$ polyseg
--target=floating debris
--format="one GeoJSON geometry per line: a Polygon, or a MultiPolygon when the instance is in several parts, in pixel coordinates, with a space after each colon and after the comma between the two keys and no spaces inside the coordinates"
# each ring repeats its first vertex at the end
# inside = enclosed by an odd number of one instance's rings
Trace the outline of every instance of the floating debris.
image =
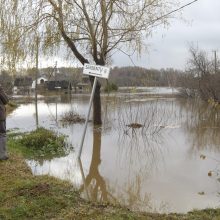
{"type": "MultiPolygon", "coordinates": [[[[160,129],[161,128],[174,129],[182,127],[179,125],[159,125],[160,129]]],[[[157,124],[156,126],[158,126],[157,124]]]]}
{"type": "Polygon", "coordinates": [[[142,127],[143,127],[143,125],[138,123],[133,123],[126,125],[126,126],[133,129],[138,129],[142,127]]]}
{"type": "Polygon", "coordinates": [[[209,177],[213,176],[212,175],[212,171],[209,171],[208,174],[209,177]]]}

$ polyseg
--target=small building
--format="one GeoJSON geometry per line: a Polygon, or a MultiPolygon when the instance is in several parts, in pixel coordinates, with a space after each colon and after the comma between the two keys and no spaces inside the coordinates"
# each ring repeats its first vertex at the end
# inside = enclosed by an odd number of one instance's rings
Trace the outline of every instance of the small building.
{"type": "MultiPolygon", "coordinates": [[[[47,78],[43,77],[39,77],[37,80],[37,85],[42,88],[43,87],[45,87],[47,80],[48,82],[47,78]]],[[[32,89],[35,89],[36,85],[36,81],[35,79],[32,83],[32,89]]]]}

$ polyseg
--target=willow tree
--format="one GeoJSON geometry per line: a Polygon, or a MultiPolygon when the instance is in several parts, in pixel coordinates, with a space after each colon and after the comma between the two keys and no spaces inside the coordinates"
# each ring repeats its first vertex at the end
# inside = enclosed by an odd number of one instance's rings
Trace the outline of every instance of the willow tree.
{"type": "MultiPolygon", "coordinates": [[[[145,38],[149,36],[157,25],[167,25],[170,17],[170,12],[174,6],[175,1],[165,0],[31,0],[0,0],[1,18],[1,33],[2,42],[7,46],[4,53],[13,51],[16,56],[13,61],[17,61],[20,58],[24,59],[30,52],[30,46],[34,42],[34,37],[40,33],[41,43],[46,53],[56,50],[62,44],[61,50],[66,46],[73,56],[76,59],[82,64],[87,63],[91,63],[99,65],[106,65],[115,52],[120,50],[127,54],[131,50],[140,54],[144,47],[145,38]],[[13,30],[15,34],[9,31],[13,30]]],[[[93,119],[95,124],[101,124],[101,107],[100,92],[101,84],[98,82],[96,87],[93,108],[93,119]]],[[[91,84],[93,84],[94,77],[90,77],[91,84]]]]}

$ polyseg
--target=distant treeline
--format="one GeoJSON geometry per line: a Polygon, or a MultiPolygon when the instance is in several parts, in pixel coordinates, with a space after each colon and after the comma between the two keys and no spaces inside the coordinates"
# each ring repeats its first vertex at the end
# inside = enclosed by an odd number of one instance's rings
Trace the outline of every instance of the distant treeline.
{"type": "MultiPolygon", "coordinates": [[[[187,66],[185,71],[176,70],[172,68],[156,70],[158,69],[148,69],[141,67],[115,67],[111,69],[110,76],[108,85],[105,80],[101,80],[104,90],[107,88],[107,90],[119,87],[120,86],[161,86],[178,87],[183,96],[194,97],[199,97],[206,101],[211,100],[216,103],[220,103],[220,62],[218,59],[214,60],[208,57],[205,51],[202,51],[197,48],[190,48],[191,57],[188,61],[187,66]]],[[[82,68],[68,68],[64,67],[55,69],[55,68],[50,67],[48,68],[39,69],[39,75],[43,75],[50,81],[52,76],[57,79],[71,81],[72,85],[75,86],[82,81],[82,68]]],[[[0,74],[0,83],[8,89],[13,87],[13,79],[7,71],[2,70],[0,74]]],[[[36,69],[25,69],[27,70],[22,70],[15,75],[17,76],[28,76],[35,80],[36,69]]]]}
{"type": "MultiPolygon", "coordinates": [[[[179,76],[184,72],[170,68],[168,69],[162,69],[158,70],[154,69],[148,69],[141,67],[115,67],[111,69],[109,81],[114,84],[118,86],[174,86],[174,87],[179,85],[179,76]]],[[[63,67],[57,69],[59,75],[63,75],[68,76],[72,79],[76,79],[80,80],[80,79],[82,75],[82,68],[67,68],[63,67]]],[[[40,69],[40,72],[45,74],[49,76],[53,70],[52,68],[42,68],[44,69],[40,69]]],[[[34,76],[33,70],[28,70],[28,74],[30,74],[34,76]]],[[[104,85],[105,81],[103,81],[104,85]]]]}
{"type": "MultiPolygon", "coordinates": [[[[140,67],[115,67],[111,69],[109,81],[111,83],[113,83],[118,86],[172,86],[174,87],[179,85],[179,81],[178,79],[182,72],[171,68],[169,69],[162,69],[158,70],[154,69],[148,69],[140,67]]],[[[63,78],[61,79],[70,80],[76,84],[82,80],[82,68],[75,68],[67,67],[69,68],[64,67],[55,69],[51,67],[39,69],[39,76],[44,76],[49,80],[54,77],[58,79],[63,78]]],[[[25,76],[31,77],[34,80],[36,76],[36,71],[33,67],[33,69],[22,70],[16,74],[16,77],[25,76]]],[[[11,81],[12,79],[6,71],[2,71],[0,77],[1,81],[11,81]],[[6,79],[8,80],[3,80],[6,79]]],[[[103,85],[105,85],[105,80],[101,80],[103,85]]]]}
{"type": "Polygon", "coordinates": [[[175,87],[179,85],[179,78],[183,73],[182,71],[171,69],[173,68],[166,69],[162,69],[158,70],[154,69],[148,69],[140,67],[116,67],[111,70],[110,77],[110,81],[114,83],[119,86],[171,86],[175,87]]]}

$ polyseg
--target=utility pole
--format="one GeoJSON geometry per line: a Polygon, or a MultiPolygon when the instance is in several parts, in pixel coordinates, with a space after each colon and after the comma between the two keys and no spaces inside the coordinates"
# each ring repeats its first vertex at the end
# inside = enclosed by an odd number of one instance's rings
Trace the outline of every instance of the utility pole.
{"type": "Polygon", "coordinates": [[[212,51],[214,52],[214,62],[215,74],[217,74],[217,51],[216,50],[212,51]]]}
{"type": "MultiPolygon", "coordinates": [[[[54,72],[54,76],[55,84],[57,81],[57,61],[55,63],[54,72]]],[[[56,84],[56,85],[57,85],[58,84],[56,84]]]]}
{"type": "Polygon", "coordinates": [[[38,67],[39,69],[38,65],[39,67],[39,38],[37,35],[36,40],[36,66],[35,81],[35,105],[36,121],[36,128],[40,127],[39,126],[38,111],[38,86],[37,82],[38,78],[38,70],[39,72],[38,67]]]}
{"type": "Polygon", "coordinates": [[[57,85],[58,87],[57,78],[57,70],[58,72],[57,67],[57,60],[55,63],[54,72],[54,77],[55,83],[54,87],[55,85],[56,97],[56,102],[55,106],[56,110],[56,117],[55,115],[56,122],[57,124],[58,116],[58,90],[57,85]]]}

